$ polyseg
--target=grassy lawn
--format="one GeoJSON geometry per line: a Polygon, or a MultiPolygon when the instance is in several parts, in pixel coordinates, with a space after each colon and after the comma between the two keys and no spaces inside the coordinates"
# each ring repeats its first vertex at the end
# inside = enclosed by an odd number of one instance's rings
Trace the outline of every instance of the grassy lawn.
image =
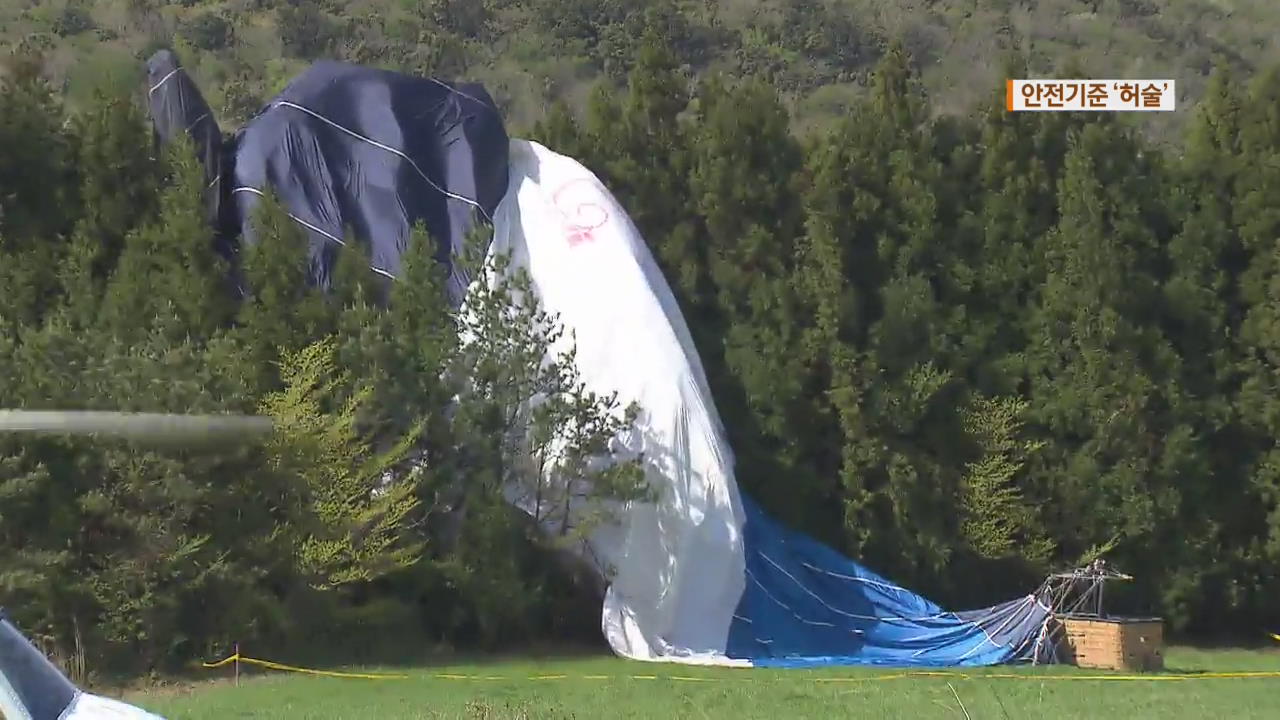
{"type": "Polygon", "coordinates": [[[211,679],[124,694],[125,699],[176,720],[244,718],[330,719],[365,718],[719,718],[864,717],[882,720],[889,718],[1002,718],[1032,714],[1038,718],[1275,718],[1280,697],[1280,677],[1170,679],[1169,673],[1280,672],[1280,651],[1195,650],[1174,648],[1167,653],[1168,671],[1138,680],[1097,680],[1098,676],[1117,675],[1073,668],[992,668],[941,676],[887,678],[898,673],[894,669],[760,670],[693,668],[633,663],[611,658],[499,661],[489,663],[396,669],[362,669],[407,674],[409,679],[375,680],[333,678],[281,673],[243,675],[238,688],[228,680],[229,669],[209,670],[211,679]]]}

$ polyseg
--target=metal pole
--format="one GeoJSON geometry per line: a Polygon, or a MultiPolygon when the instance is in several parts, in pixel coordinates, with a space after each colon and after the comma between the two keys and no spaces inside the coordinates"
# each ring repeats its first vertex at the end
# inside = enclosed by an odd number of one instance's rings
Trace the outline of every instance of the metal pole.
{"type": "Polygon", "coordinates": [[[238,642],[234,646],[234,670],[235,686],[239,687],[240,665],[240,652],[238,642]]]}
{"type": "Polygon", "coordinates": [[[221,415],[197,415],[154,413],[135,413],[100,411],[53,411],[0,409],[0,432],[64,435],[98,435],[148,440],[183,439],[187,440],[220,437],[241,437],[267,435],[273,431],[273,420],[267,416],[221,415]]]}

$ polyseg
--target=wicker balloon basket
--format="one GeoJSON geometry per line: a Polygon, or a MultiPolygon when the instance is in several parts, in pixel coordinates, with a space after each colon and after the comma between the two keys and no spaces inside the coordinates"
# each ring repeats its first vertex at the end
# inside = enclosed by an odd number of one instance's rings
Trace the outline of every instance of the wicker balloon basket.
{"type": "Polygon", "coordinates": [[[1161,670],[1164,666],[1163,621],[1159,618],[1113,617],[1087,617],[1061,615],[1056,618],[1062,627],[1062,657],[1064,661],[1085,668],[1136,671],[1161,670]]]}

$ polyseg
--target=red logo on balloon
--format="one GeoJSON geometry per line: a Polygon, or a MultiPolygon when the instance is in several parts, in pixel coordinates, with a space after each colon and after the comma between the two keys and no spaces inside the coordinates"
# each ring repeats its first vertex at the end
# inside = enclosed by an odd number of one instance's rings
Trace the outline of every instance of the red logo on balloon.
{"type": "Polygon", "coordinates": [[[603,226],[609,219],[609,211],[593,200],[598,199],[598,194],[590,181],[584,178],[577,178],[566,183],[553,193],[553,203],[564,219],[566,238],[571,247],[594,241],[593,231],[603,226]]]}

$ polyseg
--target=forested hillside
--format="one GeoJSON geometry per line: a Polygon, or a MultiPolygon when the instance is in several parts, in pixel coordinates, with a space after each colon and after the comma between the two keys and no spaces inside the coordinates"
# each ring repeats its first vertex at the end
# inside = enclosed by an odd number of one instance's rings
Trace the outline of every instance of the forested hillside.
{"type": "MultiPolygon", "coordinates": [[[[620,82],[631,67],[646,14],[661,19],[663,34],[685,76],[721,71],[767,78],[778,88],[801,130],[826,125],[866,90],[868,72],[893,38],[903,39],[939,111],[965,112],[1001,82],[1000,55],[1015,47],[1028,55],[1031,73],[1056,74],[1072,61],[1092,77],[1176,78],[1180,105],[1199,99],[1215,57],[1244,73],[1280,60],[1272,0],[1183,0],[1174,4],[1140,0],[537,0],[15,0],[0,4],[0,43],[49,52],[54,80],[74,102],[85,102],[95,86],[134,81],[139,60],[160,44],[174,45],[208,95],[220,120],[233,127],[314,58],[329,57],[412,72],[464,77],[486,84],[517,128],[525,128],[541,117],[549,101],[567,98],[580,107],[594,81],[620,82]]],[[[1143,117],[1153,135],[1171,141],[1182,116],[1143,117]]]]}
{"type": "MultiPolygon", "coordinates": [[[[1217,73],[1187,121],[1178,152],[1164,152],[1113,115],[1006,113],[995,89],[962,114],[939,114],[904,49],[890,45],[845,115],[803,144],[793,136],[783,92],[761,78],[690,81],[657,25],[618,36],[633,44],[577,50],[630,67],[620,89],[596,92],[579,115],[552,104],[533,136],[592,167],[623,201],[659,258],[690,323],[738,457],[739,482],[776,516],[951,607],[979,605],[1027,592],[1048,572],[1103,554],[1139,579],[1119,600],[1126,610],[1164,614],[1177,631],[1255,633],[1280,619],[1280,240],[1280,72],[1217,73]]],[[[197,167],[181,153],[157,159],[135,97],[82,98],[71,115],[34,63],[16,58],[6,70],[0,110],[0,407],[271,412],[285,431],[263,447],[143,448],[64,439],[0,439],[0,600],[61,653],[159,667],[222,651],[233,641],[269,644],[443,640],[472,647],[597,628],[598,610],[577,613],[556,565],[502,501],[497,488],[523,472],[511,408],[536,391],[565,397],[551,423],[602,417],[605,399],[576,397],[570,366],[539,367],[549,331],[537,316],[504,314],[502,287],[480,305],[479,347],[462,343],[444,308],[425,237],[394,287],[375,284],[353,249],[329,296],[306,290],[303,239],[277,208],[267,212],[263,242],[247,255],[250,300],[234,302],[202,214],[197,167]],[[380,493],[383,474],[426,459],[426,469],[380,493]]],[[[596,478],[601,499],[641,493],[624,468],[596,478]]],[[[585,457],[617,426],[587,423],[599,432],[579,439],[585,457]]]]}

